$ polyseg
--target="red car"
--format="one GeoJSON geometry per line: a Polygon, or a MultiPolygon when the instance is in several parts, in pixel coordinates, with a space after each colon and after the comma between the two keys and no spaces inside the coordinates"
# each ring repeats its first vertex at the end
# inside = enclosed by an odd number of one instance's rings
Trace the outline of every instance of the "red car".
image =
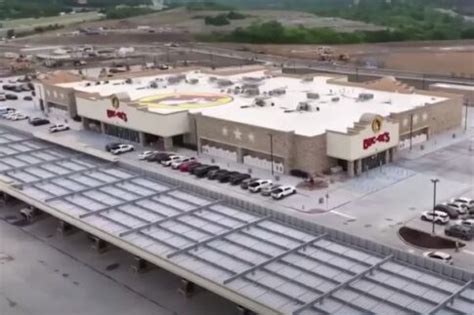
{"type": "Polygon", "coordinates": [[[202,164],[196,161],[188,161],[190,162],[186,162],[181,165],[180,164],[179,170],[182,172],[190,172],[191,169],[196,167],[202,164]]]}

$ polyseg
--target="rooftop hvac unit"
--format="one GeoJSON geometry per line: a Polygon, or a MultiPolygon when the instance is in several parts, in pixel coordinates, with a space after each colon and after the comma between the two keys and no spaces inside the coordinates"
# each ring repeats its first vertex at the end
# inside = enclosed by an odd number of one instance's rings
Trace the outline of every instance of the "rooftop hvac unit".
{"type": "Polygon", "coordinates": [[[311,105],[306,102],[300,102],[297,106],[296,110],[299,111],[309,111],[307,112],[311,111],[311,105]]]}
{"type": "Polygon", "coordinates": [[[254,105],[261,107],[265,107],[266,105],[267,104],[265,99],[261,98],[256,98],[254,101],[254,105]]]}
{"type": "Polygon", "coordinates": [[[374,94],[370,93],[360,93],[358,97],[358,100],[361,101],[366,101],[370,100],[374,98],[374,94]]]}
{"type": "Polygon", "coordinates": [[[307,98],[310,99],[319,99],[320,97],[318,93],[310,92],[307,93],[307,98]]]}
{"type": "Polygon", "coordinates": [[[260,92],[258,88],[247,88],[249,89],[245,89],[245,94],[248,96],[255,96],[260,94],[260,92]]]}
{"type": "Polygon", "coordinates": [[[301,80],[304,82],[313,82],[314,81],[314,77],[306,77],[301,80]]]}
{"type": "Polygon", "coordinates": [[[189,84],[193,84],[193,85],[198,83],[199,81],[199,79],[194,78],[189,80],[189,84]]]}
{"type": "Polygon", "coordinates": [[[340,100],[340,98],[338,97],[334,97],[330,100],[333,102],[339,102],[340,100]]]}
{"type": "Polygon", "coordinates": [[[217,81],[218,86],[221,87],[225,87],[230,86],[234,84],[231,80],[221,79],[217,81]]]}
{"type": "Polygon", "coordinates": [[[286,94],[286,89],[282,88],[278,88],[280,89],[275,89],[268,92],[268,94],[274,96],[278,96],[286,94]]]}
{"type": "Polygon", "coordinates": [[[254,77],[244,76],[242,79],[243,81],[248,82],[257,83],[262,81],[266,78],[262,77],[254,77]]]}
{"type": "Polygon", "coordinates": [[[154,88],[154,89],[158,88],[158,84],[156,82],[152,81],[151,83],[150,81],[150,88],[154,88]]]}
{"type": "Polygon", "coordinates": [[[171,76],[167,78],[168,85],[169,84],[177,84],[181,82],[186,80],[186,76],[184,75],[174,75],[176,76],[171,76]]]}
{"type": "Polygon", "coordinates": [[[209,77],[208,81],[209,79],[209,82],[213,82],[217,81],[217,78],[213,76],[209,77]]]}

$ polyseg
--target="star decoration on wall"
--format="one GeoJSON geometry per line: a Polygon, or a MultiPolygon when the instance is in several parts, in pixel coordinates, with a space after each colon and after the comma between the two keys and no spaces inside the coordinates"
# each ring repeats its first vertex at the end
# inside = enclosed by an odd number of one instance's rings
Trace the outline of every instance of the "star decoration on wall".
{"type": "Polygon", "coordinates": [[[250,142],[254,142],[255,141],[255,137],[253,133],[250,133],[248,136],[248,138],[250,142]]]}
{"type": "Polygon", "coordinates": [[[234,131],[234,135],[237,140],[241,140],[242,134],[242,133],[239,129],[235,129],[234,131]]]}

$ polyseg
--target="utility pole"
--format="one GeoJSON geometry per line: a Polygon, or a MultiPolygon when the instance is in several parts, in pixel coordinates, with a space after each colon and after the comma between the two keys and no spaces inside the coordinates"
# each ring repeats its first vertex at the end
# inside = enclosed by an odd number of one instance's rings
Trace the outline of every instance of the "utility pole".
{"type": "Polygon", "coordinates": [[[432,234],[435,234],[435,212],[436,200],[437,184],[439,181],[439,179],[435,178],[431,179],[431,181],[433,184],[433,207],[432,212],[433,216],[432,221],[432,234]]]}
{"type": "Polygon", "coordinates": [[[410,142],[408,143],[410,143],[409,147],[410,151],[412,151],[412,147],[413,131],[413,112],[410,116],[410,140],[409,138],[410,142]]]}
{"type": "Polygon", "coordinates": [[[469,102],[467,98],[467,97],[464,98],[465,114],[465,122],[464,131],[467,132],[468,126],[468,111],[469,113],[468,108],[469,102]]]}
{"type": "Polygon", "coordinates": [[[274,175],[274,163],[273,146],[273,136],[270,132],[270,134],[268,134],[270,142],[270,147],[271,163],[271,174],[274,175]]]}

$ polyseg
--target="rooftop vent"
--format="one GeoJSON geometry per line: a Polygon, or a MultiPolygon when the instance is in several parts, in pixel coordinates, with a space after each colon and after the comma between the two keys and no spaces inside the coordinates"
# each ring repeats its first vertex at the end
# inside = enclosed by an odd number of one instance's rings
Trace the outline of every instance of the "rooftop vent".
{"type": "Polygon", "coordinates": [[[374,94],[370,93],[360,93],[358,97],[358,100],[361,101],[366,101],[370,100],[374,98],[374,94]]]}
{"type": "Polygon", "coordinates": [[[310,92],[307,93],[307,98],[310,99],[319,99],[320,97],[318,93],[310,92]]]}
{"type": "Polygon", "coordinates": [[[198,83],[199,83],[199,79],[193,78],[192,80],[191,78],[188,82],[189,84],[193,84],[194,85],[198,83]]]}
{"type": "Polygon", "coordinates": [[[231,80],[221,79],[220,78],[217,82],[218,86],[221,87],[225,87],[230,86],[234,84],[231,80]]]}
{"type": "Polygon", "coordinates": [[[313,82],[314,81],[314,77],[306,77],[302,79],[302,82],[313,82]]]}
{"type": "Polygon", "coordinates": [[[330,100],[333,102],[339,102],[340,100],[340,98],[338,97],[334,97],[330,100]]]}
{"type": "Polygon", "coordinates": [[[277,88],[279,89],[275,89],[268,92],[269,95],[274,96],[278,96],[286,94],[286,89],[284,88],[277,88]]]}

